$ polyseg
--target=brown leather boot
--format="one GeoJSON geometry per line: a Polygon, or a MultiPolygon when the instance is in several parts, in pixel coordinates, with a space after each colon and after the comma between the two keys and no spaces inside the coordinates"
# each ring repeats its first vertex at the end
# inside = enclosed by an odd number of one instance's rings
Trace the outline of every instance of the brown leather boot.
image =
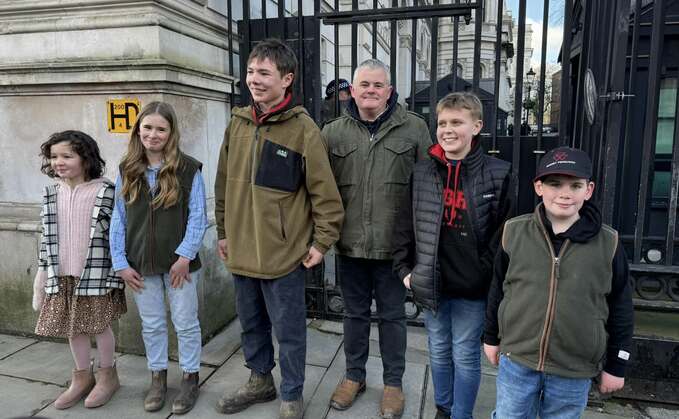
{"type": "Polygon", "coordinates": [[[253,404],[271,401],[276,398],[276,389],[274,383],[273,377],[270,372],[265,375],[259,374],[252,369],[248,382],[232,392],[224,394],[218,401],[216,408],[219,413],[231,414],[242,411],[253,404]]]}
{"type": "Polygon", "coordinates": [[[391,386],[385,385],[380,410],[381,417],[385,419],[396,419],[401,418],[404,408],[404,396],[401,387],[391,386]]]}
{"type": "Polygon", "coordinates": [[[160,410],[164,406],[167,389],[167,370],[162,370],[160,371],[152,371],[152,381],[144,401],[144,409],[149,412],[154,412],[160,410]]]}
{"type": "Polygon", "coordinates": [[[345,377],[337,386],[330,400],[330,406],[338,410],[345,410],[352,406],[356,398],[366,390],[365,382],[360,382],[353,381],[345,377]]]}
{"type": "Polygon", "coordinates": [[[69,388],[65,391],[55,400],[54,405],[55,409],[66,409],[71,407],[84,397],[91,391],[95,384],[95,379],[92,370],[92,363],[88,369],[78,370],[73,370],[71,382],[69,388]]]}
{"type": "Polygon", "coordinates": [[[119,379],[117,373],[115,361],[111,367],[98,369],[95,376],[96,380],[96,384],[85,400],[84,405],[88,408],[94,408],[102,406],[107,403],[120,387],[119,379]]]}
{"type": "Polygon", "coordinates": [[[180,392],[173,402],[172,407],[172,413],[181,415],[190,411],[194,406],[198,397],[199,391],[199,377],[198,372],[190,373],[184,372],[181,384],[180,385],[180,392]]]}

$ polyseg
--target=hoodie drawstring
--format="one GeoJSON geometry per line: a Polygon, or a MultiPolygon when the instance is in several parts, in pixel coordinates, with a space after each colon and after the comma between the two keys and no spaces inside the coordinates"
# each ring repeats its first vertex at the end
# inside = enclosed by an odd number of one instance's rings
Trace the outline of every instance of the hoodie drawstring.
{"type": "MultiPolygon", "coordinates": [[[[454,187],[453,189],[451,210],[447,221],[447,225],[452,226],[456,217],[457,210],[458,206],[458,198],[457,200],[459,181],[459,175],[461,167],[461,162],[458,162],[455,167],[454,187]]],[[[449,162],[447,162],[447,178],[445,190],[450,192],[450,181],[452,173],[452,164],[449,162]]]]}

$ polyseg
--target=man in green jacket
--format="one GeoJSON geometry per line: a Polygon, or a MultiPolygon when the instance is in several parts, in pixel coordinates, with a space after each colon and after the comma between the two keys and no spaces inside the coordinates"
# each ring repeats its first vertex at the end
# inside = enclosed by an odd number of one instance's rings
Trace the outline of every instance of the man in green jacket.
{"type": "Polygon", "coordinates": [[[344,331],[345,335],[346,375],[335,391],[330,402],[331,406],[340,410],[349,409],[357,396],[365,390],[365,365],[368,356],[370,325],[370,308],[374,292],[379,319],[379,336],[383,367],[384,390],[380,410],[384,418],[400,417],[403,411],[404,399],[401,387],[405,365],[406,329],[404,304],[407,290],[392,271],[392,234],[398,211],[408,186],[410,174],[416,161],[425,158],[432,141],[426,124],[422,118],[405,110],[397,101],[397,95],[390,84],[389,69],[383,62],[372,59],[360,64],[355,71],[351,88],[352,98],[344,115],[327,123],[321,132],[328,145],[330,161],[346,212],[346,219],[336,246],[338,257],[338,273],[345,306],[344,331]]]}
{"type": "Polygon", "coordinates": [[[246,82],[254,105],[233,109],[221,150],[215,185],[215,208],[218,237],[218,252],[234,276],[237,313],[243,329],[241,336],[246,365],[252,371],[249,381],[237,390],[227,393],[218,401],[217,410],[223,413],[236,413],[255,403],[273,400],[277,396],[271,372],[275,364],[271,334],[272,325],[280,346],[279,356],[282,378],[280,387],[281,397],[280,418],[301,418],[303,411],[302,393],[304,380],[306,347],[305,295],[305,270],[321,262],[324,254],[338,239],[344,213],[319,129],[302,107],[293,105],[291,89],[298,61],[291,49],[278,40],[270,39],[261,42],[253,49],[248,59],[246,82]]]}

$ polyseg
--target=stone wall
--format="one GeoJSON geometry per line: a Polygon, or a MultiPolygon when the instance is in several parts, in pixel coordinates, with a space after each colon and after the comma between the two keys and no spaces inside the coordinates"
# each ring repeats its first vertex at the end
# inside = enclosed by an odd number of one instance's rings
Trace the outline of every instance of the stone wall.
{"type": "MultiPolygon", "coordinates": [[[[232,278],[216,256],[213,188],[219,149],[230,112],[229,96],[232,78],[228,73],[228,49],[225,16],[207,1],[189,0],[179,1],[13,0],[0,2],[0,150],[4,160],[0,173],[0,323],[0,331],[22,334],[32,333],[37,316],[31,309],[32,280],[36,271],[39,234],[39,206],[42,188],[52,180],[40,173],[39,146],[51,133],[67,129],[83,130],[97,140],[107,164],[106,176],[113,180],[117,175],[117,165],[126,147],[128,135],[108,132],[106,101],[114,99],[137,98],[142,105],[157,100],[169,102],[175,109],[179,119],[182,150],[204,162],[203,173],[208,194],[208,215],[211,222],[200,253],[204,266],[199,286],[200,319],[205,339],[229,322],[235,314],[232,278]]],[[[120,350],[143,352],[138,313],[128,289],[128,313],[115,326],[120,350]]]]}

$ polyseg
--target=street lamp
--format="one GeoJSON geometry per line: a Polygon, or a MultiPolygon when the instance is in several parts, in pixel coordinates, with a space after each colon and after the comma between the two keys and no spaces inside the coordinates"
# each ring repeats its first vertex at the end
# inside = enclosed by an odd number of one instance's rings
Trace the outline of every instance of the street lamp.
{"type": "Polygon", "coordinates": [[[529,109],[531,106],[531,94],[532,86],[536,74],[531,67],[526,74],[526,84],[528,91],[527,97],[524,101],[524,107],[526,111],[526,116],[524,121],[527,127],[528,125],[529,113],[529,109]]]}

